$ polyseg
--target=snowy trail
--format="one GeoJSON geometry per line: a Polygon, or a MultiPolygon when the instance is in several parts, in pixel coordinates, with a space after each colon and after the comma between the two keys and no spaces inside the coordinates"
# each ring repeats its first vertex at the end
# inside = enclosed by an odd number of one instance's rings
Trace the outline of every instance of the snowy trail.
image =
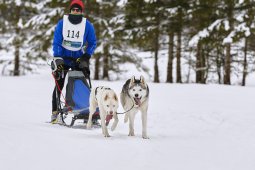
{"type": "MultiPolygon", "coordinates": [[[[0,170],[41,170],[94,169],[99,170],[104,169],[121,170],[140,169],[153,170],[157,169],[164,170],[172,169],[179,170],[255,170],[255,111],[254,107],[255,87],[244,87],[216,85],[171,84],[159,84],[149,83],[151,93],[150,98],[148,129],[149,140],[142,140],[141,135],[141,125],[140,114],[137,115],[135,123],[135,137],[128,137],[128,124],[123,124],[123,115],[119,116],[120,121],[115,132],[110,132],[111,138],[104,138],[101,133],[101,129],[86,130],[82,125],[71,128],[44,123],[50,119],[51,101],[51,95],[53,87],[53,82],[50,76],[46,74],[37,76],[15,77],[0,77],[0,103],[1,107],[0,116],[0,170]]],[[[115,82],[93,81],[93,86],[108,85],[119,94],[124,81],[115,82]]],[[[123,111],[121,106],[118,111],[123,111]]]]}

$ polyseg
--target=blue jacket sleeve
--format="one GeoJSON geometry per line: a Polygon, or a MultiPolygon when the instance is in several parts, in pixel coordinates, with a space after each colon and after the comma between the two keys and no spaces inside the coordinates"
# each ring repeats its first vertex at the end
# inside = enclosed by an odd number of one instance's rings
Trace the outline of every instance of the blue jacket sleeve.
{"type": "Polygon", "coordinates": [[[97,43],[95,32],[93,25],[87,20],[86,26],[86,30],[88,30],[87,37],[84,38],[87,38],[83,41],[86,42],[87,42],[86,54],[87,52],[89,55],[93,55],[96,47],[97,43]]]}
{"type": "Polygon", "coordinates": [[[56,57],[62,57],[63,55],[64,50],[63,49],[62,45],[63,37],[62,33],[63,25],[63,20],[60,20],[57,25],[55,29],[53,43],[53,56],[56,57]]]}

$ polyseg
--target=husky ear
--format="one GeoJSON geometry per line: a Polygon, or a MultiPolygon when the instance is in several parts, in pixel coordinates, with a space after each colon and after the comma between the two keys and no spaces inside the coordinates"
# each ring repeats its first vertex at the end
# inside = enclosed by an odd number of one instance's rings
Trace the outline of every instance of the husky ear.
{"type": "Polygon", "coordinates": [[[107,100],[109,96],[108,97],[108,93],[104,98],[105,102],[107,100]]]}
{"type": "Polygon", "coordinates": [[[114,100],[117,101],[118,101],[118,98],[116,94],[114,94],[114,100]]]}
{"type": "Polygon", "coordinates": [[[132,76],[131,78],[131,82],[132,84],[135,83],[135,76],[132,76]]]}
{"type": "Polygon", "coordinates": [[[140,76],[140,82],[145,85],[146,84],[145,80],[143,76],[140,76]]]}

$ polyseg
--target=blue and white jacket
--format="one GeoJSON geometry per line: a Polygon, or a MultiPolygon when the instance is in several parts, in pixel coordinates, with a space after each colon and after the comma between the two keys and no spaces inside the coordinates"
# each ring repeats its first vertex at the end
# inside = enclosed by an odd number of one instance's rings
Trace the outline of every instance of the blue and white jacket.
{"type": "Polygon", "coordinates": [[[83,40],[83,46],[87,45],[85,51],[82,49],[78,51],[72,51],[67,49],[62,46],[63,38],[63,32],[62,34],[63,26],[63,19],[61,19],[58,23],[55,29],[53,43],[53,53],[54,57],[60,57],[64,59],[65,65],[72,66],[73,66],[73,62],[67,59],[66,57],[71,57],[75,59],[79,58],[80,57],[85,53],[87,53],[90,55],[92,55],[93,54],[96,47],[97,42],[95,33],[93,25],[86,19],[86,26],[84,35],[83,40]]]}

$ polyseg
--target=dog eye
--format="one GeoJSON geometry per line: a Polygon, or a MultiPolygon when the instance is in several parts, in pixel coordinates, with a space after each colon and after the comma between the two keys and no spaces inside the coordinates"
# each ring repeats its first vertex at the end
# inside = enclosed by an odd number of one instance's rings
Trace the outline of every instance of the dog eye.
{"type": "Polygon", "coordinates": [[[135,89],[132,90],[135,91],[135,89]]]}
{"type": "Polygon", "coordinates": [[[142,89],[138,90],[141,91],[142,91],[142,89]]]}
{"type": "Polygon", "coordinates": [[[115,107],[115,105],[112,106],[115,107]]]}
{"type": "Polygon", "coordinates": [[[109,105],[106,106],[109,107],[109,105]]]}

